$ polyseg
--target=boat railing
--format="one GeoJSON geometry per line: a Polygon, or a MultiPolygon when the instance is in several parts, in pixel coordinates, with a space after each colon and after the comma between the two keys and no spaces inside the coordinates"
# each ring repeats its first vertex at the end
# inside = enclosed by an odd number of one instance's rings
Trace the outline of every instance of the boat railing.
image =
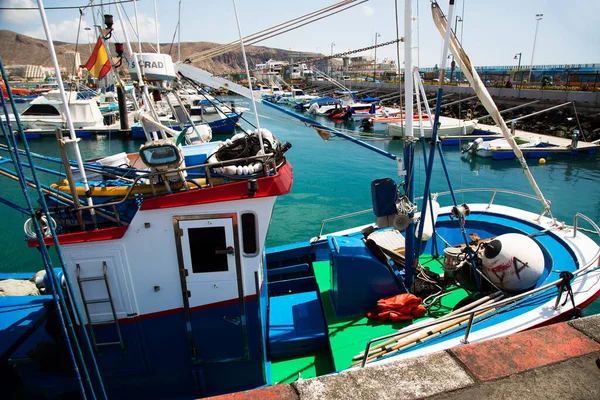
{"type": "MultiPolygon", "coordinates": [[[[129,188],[123,197],[119,200],[88,206],[83,206],[77,207],[79,211],[102,208],[111,207],[116,210],[116,206],[124,203],[138,194],[133,194],[134,189],[140,184],[144,184],[149,181],[153,192],[153,196],[157,196],[156,186],[161,183],[152,183],[152,177],[162,177],[164,182],[166,175],[183,174],[184,171],[193,170],[204,169],[206,177],[206,186],[202,187],[195,182],[191,182],[196,188],[190,188],[187,180],[182,180],[182,187],[176,190],[188,191],[193,190],[202,189],[206,187],[213,187],[215,184],[213,179],[217,178],[212,176],[210,170],[216,168],[239,164],[243,162],[247,163],[251,161],[255,162],[260,161],[265,165],[270,164],[271,171],[277,171],[277,164],[273,153],[263,155],[259,155],[217,162],[207,163],[169,170],[138,175],[130,184],[129,188]]],[[[239,180],[244,180],[244,176],[239,175],[239,180]]],[[[252,179],[252,176],[246,176],[247,179],[252,179]]],[[[168,192],[171,192],[168,186],[168,192]]]]}
{"type": "MultiPolygon", "coordinates": [[[[454,190],[454,193],[484,192],[492,192],[488,205],[485,209],[489,209],[492,205],[498,193],[513,195],[522,197],[533,200],[540,200],[536,196],[520,192],[504,189],[482,188],[469,188],[467,189],[460,189],[454,190]]],[[[372,212],[371,208],[364,210],[325,219],[321,221],[320,229],[318,237],[322,236],[325,224],[331,222],[337,221],[362,215],[372,212]]],[[[447,196],[453,192],[447,191],[437,193],[438,197],[447,196]]],[[[420,201],[423,197],[417,197],[414,201],[420,201]]]]}
{"type": "MultiPolygon", "coordinates": [[[[374,343],[411,333],[447,322],[461,318],[468,317],[469,319],[462,342],[466,344],[469,338],[476,314],[501,307],[518,301],[538,293],[548,291],[555,289],[564,283],[562,278],[539,287],[517,295],[482,306],[477,307],[448,317],[444,317],[425,323],[419,323],[414,326],[400,330],[394,333],[372,339],[367,342],[361,364],[361,368],[366,365],[370,350],[374,343]]],[[[579,276],[598,268],[600,268],[600,248],[598,248],[595,254],[584,266],[573,273],[575,279],[579,276]]],[[[577,230],[579,217],[585,219],[594,229],[590,232],[600,235],[600,227],[590,218],[578,212],[575,216],[573,228],[573,237],[575,237],[577,230]]],[[[558,300],[553,308],[558,311],[561,307],[558,300]]],[[[531,197],[536,198],[533,196],[525,195],[525,197],[531,197]]],[[[518,192],[506,191],[519,194],[518,192]]],[[[496,189],[490,189],[495,191],[496,193],[496,189]]]]}

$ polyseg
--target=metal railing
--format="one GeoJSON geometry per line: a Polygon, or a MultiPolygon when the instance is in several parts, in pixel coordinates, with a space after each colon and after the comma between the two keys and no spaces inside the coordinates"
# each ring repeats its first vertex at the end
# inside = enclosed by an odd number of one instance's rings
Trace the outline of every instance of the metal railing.
{"type": "MultiPolygon", "coordinates": [[[[533,200],[539,200],[539,198],[533,195],[515,191],[503,189],[481,188],[472,188],[468,189],[460,189],[454,190],[454,193],[484,192],[492,192],[492,194],[486,209],[490,208],[494,201],[497,193],[509,194],[519,196],[533,200]]],[[[367,214],[373,211],[371,208],[368,209],[338,216],[322,220],[318,237],[322,237],[323,230],[326,223],[345,219],[361,215],[367,214]]],[[[450,195],[450,191],[436,193],[438,197],[450,195]]],[[[422,196],[414,199],[418,201],[422,200],[422,196]]]]}
{"type": "MultiPolygon", "coordinates": [[[[243,158],[234,159],[226,161],[189,166],[182,168],[174,169],[167,171],[150,173],[137,176],[130,185],[128,190],[122,199],[116,201],[103,203],[90,206],[82,206],[77,208],[80,210],[86,210],[98,208],[104,208],[110,206],[116,206],[122,204],[130,199],[135,188],[139,187],[138,183],[143,182],[143,180],[147,180],[152,188],[153,192],[153,196],[157,196],[155,187],[156,183],[152,183],[152,177],[161,177],[166,178],[165,175],[182,174],[184,171],[201,169],[205,169],[207,187],[214,187],[213,181],[214,177],[211,176],[210,169],[232,165],[236,165],[241,162],[258,161],[262,161],[265,166],[270,163],[273,172],[279,170],[274,156],[271,152],[270,154],[260,155],[243,158]]],[[[184,180],[182,182],[183,186],[177,190],[185,189],[185,191],[203,189],[195,183],[191,182],[197,188],[190,189],[187,185],[188,181],[184,180]]],[[[268,175],[265,171],[264,176],[268,175]]],[[[244,178],[240,176],[241,180],[244,178]]]]}
{"type": "MultiPolygon", "coordinates": [[[[361,364],[361,368],[366,365],[370,350],[373,343],[422,330],[446,322],[469,316],[464,338],[462,339],[463,343],[467,343],[473,324],[476,314],[513,303],[535,294],[555,288],[564,281],[560,279],[518,295],[483,306],[478,306],[473,309],[447,317],[443,317],[428,323],[420,324],[383,336],[369,340],[366,345],[363,358],[361,364]]],[[[584,273],[589,272],[600,267],[598,261],[600,258],[600,247],[594,255],[584,266],[573,273],[574,279],[584,273]]],[[[489,191],[494,192],[487,208],[489,209],[495,197],[498,192],[513,194],[533,199],[537,199],[537,197],[509,190],[493,189],[462,189],[454,192],[489,191]]],[[[600,235],[600,227],[590,218],[580,213],[576,213],[574,217],[573,234],[574,238],[578,229],[578,221],[581,217],[588,222],[594,229],[594,233],[600,235]]],[[[437,194],[442,195],[449,194],[447,192],[437,194]]]]}

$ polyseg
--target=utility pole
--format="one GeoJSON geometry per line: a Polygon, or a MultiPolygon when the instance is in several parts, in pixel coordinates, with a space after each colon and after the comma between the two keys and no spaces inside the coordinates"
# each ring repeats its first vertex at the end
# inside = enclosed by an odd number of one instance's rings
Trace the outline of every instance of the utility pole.
{"type": "Polygon", "coordinates": [[[373,79],[374,84],[376,79],[376,75],[377,57],[376,58],[377,51],[377,38],[382,36],[378,33],[375,33],[375,47],[374,52],[375,50],[374,56],[373,79]]]}
{"type": "Polygon", "coordinates": [[[531,83],[531,79],[533,63],[535,49],[539,22],[543,18],[543,14],[536,14],[536,27],[534,37],[533,47],[531,61],[530,69],[528,78],[528,82],[531,83]]]}

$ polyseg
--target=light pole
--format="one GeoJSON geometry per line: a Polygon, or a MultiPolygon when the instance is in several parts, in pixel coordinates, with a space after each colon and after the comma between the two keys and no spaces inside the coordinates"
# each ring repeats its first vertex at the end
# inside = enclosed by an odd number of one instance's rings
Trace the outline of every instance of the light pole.
{"type": "Polygon", "coordinates": [[[376,72],[377,60],[376,56],[377,52],[377,38],[382,36],[378,33],[375,33],[375,43],[374,64],[373,71],[374,75],[373,77],[373,81],[375,84],[376,76],[376,72]]]}
{"type": "MultiPolygon", "coordinates": [[[[457,26],[458,22],[463,22],[462,17],[457,15],[455,18],[454,32],[454,36],[458,39],[457,30],[457,26]]],[[[453,82],[453,75],[456,63],[455,63],[454,59],[454,55],[452,55],[451,69],[450,78],[450,82],[453,82]]],[[[457,83],[460,79],[460,76],[458,77],[457,78],[457,83]]]]}
{"type": "Polygon", "coordinates": [[[522,75],[520,70],[522,53],[521,52],[516,54],[515,55],[513,59],[518,59],[518,69],[517,73],[519,74],[520,79],[519,90],[521,89],[522,83],[522,75]]]}
{"type": "Polygon", "coordinates": [[[532,53],[530,69],[528,79],[529,84],[531,81],[532,70],[533,64],[534,55],[536,42],[539,23],[539,21],[543,19],[543,14],[536,14],[536,27],[535,31],[534,38],[532,53]]]}
{"type": "Polygon", "coordinates": [[[88,46],[90,54],[92,53],[91,44],[91,40],[90,36],[91,28],[89,27],[85,27],[84,30],[87,31],[88,31],[88,46]]]}
{"type": "Polygon", "coordinates": [[[329,61],[329,73],[330,77],[332,77],[332,73],[333,67],[332,69],[333,59],[333,49],[335,45],[335,44],[333,41],[331,44],[331,57],[329,61]]]}

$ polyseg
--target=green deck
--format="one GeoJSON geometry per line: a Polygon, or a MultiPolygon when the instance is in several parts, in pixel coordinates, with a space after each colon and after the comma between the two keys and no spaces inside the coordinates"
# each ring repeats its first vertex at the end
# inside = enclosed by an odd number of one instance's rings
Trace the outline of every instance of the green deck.
{"type": "MultiPolygon", "coordinates": [[[[336,317],[330,297],[331,282],[330,278],[331,270],[329,261],[312,262],[325,317],[331,350],[331,354],[325,351],[313,356],[273,362],[272,367],[272,382],[288,383],[295,381],[299,374],[304,379],[349,368],[352,362],[353,357],[363,351],[368,340],[395,332],[407,326],[426,318],[411,321],[379,323],[375,320],[369,319],[364,315],[342,318],[336,317]]],[[[467,292],[461,288],[442,298],[440,307],[435,310],[434,317],[438,317],[451,311],[457,303],[467,296],[467,292]]],[[[422,256],[420,259],[421,265],[429,267],[433,271],[441,273],[441,265],[438,260],[434,260],[429,256],[422,256]]]]}

